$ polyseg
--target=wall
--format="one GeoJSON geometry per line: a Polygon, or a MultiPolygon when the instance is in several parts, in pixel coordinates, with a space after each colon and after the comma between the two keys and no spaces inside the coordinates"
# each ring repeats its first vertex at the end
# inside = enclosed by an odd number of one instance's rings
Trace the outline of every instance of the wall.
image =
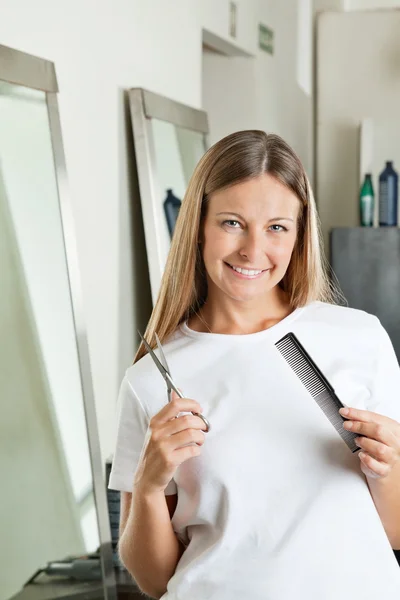
{"type": "Polygon", "coordinates": [[[312,177],[312,24],[313,9],[311,1],[305,0],[279,2],[271,1],[260,2],[258,18],[260,22],[273,29],[275,36],[274,51],[273,56],[256,47],[252,57],[240,57],[224,56],[204,50],[203,55],[203,107],[208,112],[211,132],[210,143],[231,132],[240,129],[255,128],[277,133],[289,142],[298,153],[311,179],[312,177]],[[221,98],[227,98],[229,108],[222,102],[221,98]]]}
{"type": "Polygon", "coordinates": [[[377,9],[375,10],[396,8],[400,7],[400,0],[313,0],[314,11],[343,10],[343,11],[362,10],[366,10],[377,9]]]}
{"type": "Polygon", "coordinates": [[[313,6],[314,12],[331,11],[342,10],[346,10],[346,4],[349,0],[313,0],[313,6]]]}
{"type": "MultiPolygon", "coordinates": [[[[128,160],[132,150],[124,90],[133,87],[143,87],[195,107],[201,107],[201,35],[203,24],[215,33],[225,35],[228,30],[228,2],[211,2],[207,10],[200,0],[174,0],[173,8],[162,0],[147,2],[128,0],[103,0],[96,2],[73,0],[65,0],[55,3],[50,0],[39,0],[33,4],[20,0],[2,0],[0,26],[0,43],[50,60],[55,63],[60,90],[59,99],[61,120],[79,257],[91,363],[102,453],[104,459],[112,452],[114,440],[113,427],[116,393],[124,370],[131,362],[135,349],[136,329],[148,316],[150,306],[140,208],[130,206],[131,167],[128,160]]],[[[247,45],[245,30],[237,43],[247,45]]]]}
{"type": "MultiPolygon", "coordinates": [[[[398,111],[400,96],[400,83],[397,57],[400,53],[400,11],[357,12],[352,11],[344,13],[327,13],[319,19],[318,36],[318,93],[317,97],[318,117],[318,182],[317,195],[326,241],[331,227],[354,226],[359,225],[359,193],[360,181],[359,152],[360,124],[363,119],[372,118],[378,126],[391,118],[394,130],[398,121],[398,111]],[[331,52],[340,36],[341,45],[331,52]]],[[[385,151],[379,141],[379,152],[382,159],[385,151]]],[[[389,145],[386,152],[387,160],[391,158],[389,145]]],[[[380,170],[384,168],[383,160],[380,170]]]]}
{"type": "Polygon", "coordinates": [[[400,0],[346,0],[346,10],[362,10],[381,9],[400,8],[400,0]]]}
{"type": "Polygon", "coordinates": [[[121,377],[134,356],[137,327],[142,327],[149,315],[150,297],[142,229],[140,206],[130,206],[130,192],[135,183],[131,163],[133,149],[124,89],[142,87],[198,108],[202,106],[202,32],[204,28],[228,41],[240,51],[254,55],[257,51],[257,22],[262,21],[276,29],[277,55],[272,59],[262,53],[254,62],[250,76],[255,95],[256,123],[281,133],[294,144],[310,169],[310,97],[297,84],[297,64],[293,56],[296,51],[297,1],[282,2],[267,0],[238,0],[238,34],[236,39],[229,38],[229,0],[150,0],[58,0],[36,0],[35,4],[23,0],[1,0],[0,43],[50,60],[55,63],[60,90],[60,112],[80,265],[96,406],[103,459],[112,453],[114,441],[113,426],[116,395],[121,377]]]}

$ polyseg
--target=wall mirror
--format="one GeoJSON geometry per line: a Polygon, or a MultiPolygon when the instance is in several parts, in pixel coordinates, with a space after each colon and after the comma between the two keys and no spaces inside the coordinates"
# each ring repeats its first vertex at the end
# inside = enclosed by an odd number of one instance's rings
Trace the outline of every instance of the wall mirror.
{"type": "Polygon", "coordinates": [[[205,112],[174,101],[140,88],[129,89],[129,100],[143,220],[153,305],[157,296],[168,253],[176,219],[189,180],[198,161],[207,149],[208,120],[205,112]]]}
{"type": "Polygon", "coordinates": [[[0,388],[2,411],[0,422],[0,478],[2,482],[0,505],[0,528],[2,542],[0,552],[0,600],[37,598],[114,598],[115,590],[106,491],[102,471],[85,327],[83,319],[78,268],[67,184],[57,100],[57,82],[53,63],[0,45],[0,263],[1,283],[0,310],[1,350],[0,388]]]}

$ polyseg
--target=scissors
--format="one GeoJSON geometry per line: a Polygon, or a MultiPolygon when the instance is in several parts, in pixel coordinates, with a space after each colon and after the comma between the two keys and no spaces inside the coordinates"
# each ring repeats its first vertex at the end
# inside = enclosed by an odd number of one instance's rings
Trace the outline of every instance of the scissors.
{"type": "MultiPolygon", "coordinates": [[[[160,353],[161,363],[160,361],[148,343],[139,331],[138,332],[144,344],[146,349],[150,355],[153,361],[163,377],[166,383],[167,387],[168,402],[170,402],[172,397],[172,389],[176,392],[180,398],[184,398],[184,396],[173,382],[168,365],[163,350],[162,346],[157,334],[155,334],[156,339],[158,348],[160,353]]],[[[207,428],[206,432],[210,431],[211,427],[210,423],[204,416],[199,413],[189,411],[193,413],[192,414],[201,418],[205,424],[207,428]]]]}

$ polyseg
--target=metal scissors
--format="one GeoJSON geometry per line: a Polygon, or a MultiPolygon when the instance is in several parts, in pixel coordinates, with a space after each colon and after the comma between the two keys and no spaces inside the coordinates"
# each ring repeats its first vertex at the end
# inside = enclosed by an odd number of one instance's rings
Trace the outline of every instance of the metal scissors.
{"type": "MultiPolygon", "coordinates": [[[[170,402],[172,397],[172,389],[176,392],[180,398],[184,398],[183,394],[179,390],[172,379],[162,346],[157,334],[155,333],[158,348],[160,355],[161,362],[141,333],[138,331],[139,334],[147,350],[164,379],[166,383],[167,387],[168,402],[170,402]]],[[[205,424],[207,428],[206,432],[210,431],[211,427],[209,422],[202,414],[191,411],[192,414],[201,418],[205,424]]]]}

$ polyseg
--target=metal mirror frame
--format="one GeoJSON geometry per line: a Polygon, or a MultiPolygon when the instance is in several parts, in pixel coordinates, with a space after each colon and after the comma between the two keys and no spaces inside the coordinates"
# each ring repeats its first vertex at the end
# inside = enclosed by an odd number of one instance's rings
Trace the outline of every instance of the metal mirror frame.
{"type": "Polygon", "coordinates": [[[160,234],[158,230],[157,207],[159,207],[159,196],[155,149],[150,119],[155,118],[159,120],[169,122],[177,126],[204,134],[207,146],[207,137],[209,133],[208,118],[206,112],[175,101],[142,88],[132,88],[128,92],[139,188],[150,280],[152,299],[154,305],[157,297],[164,269],[164,259],[160,242],[160,234]]]}
{"type": "Polygon", "coordinates": [[[73,320],[74,324],[86,423],[97,521],[99,536],[104,595],[107,600],[116,600],[116,582],[113,566],[111,536],[105,483],[103,477],[103,471],[91,372],[86,328],[82,303],[80,276],[71,206],[67,180],[66,167],[58,105],[57,94],[59,92],[54,63],[5,46],[0,45],[0,80],[13,84],[44,91],[46,96],[56,181],[66,260],[73,320]]]}

